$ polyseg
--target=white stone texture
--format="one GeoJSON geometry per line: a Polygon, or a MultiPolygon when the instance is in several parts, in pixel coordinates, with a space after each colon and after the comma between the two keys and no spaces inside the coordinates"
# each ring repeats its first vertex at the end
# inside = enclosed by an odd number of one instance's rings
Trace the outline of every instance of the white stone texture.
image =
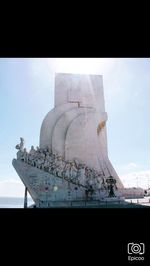
{"type": "Polygon", "coordinates": [[[84,163],[88,166],[103,172],[105,179],[111,175],[116,178],[118,187],[123,189],[123,185],[114,169],[113,168],[108,158],[107,143],[107,134],[106,130],[107,114],[105,111],[102,76],[98,75],[84,75],[62,74],[56,74],[55,83],[55,106],[53,110],[48,113],[42,124],[40,138],[40,147],[44,148],[47,146],[54,152],[59,154],[69,161],[76,159],[80,162],[84,163]],[[99,126],[101,130],[97,131],[99,126]],[[103,128],[101,126],[103,122],[103,128]]]}
{"type": "Polygon", "coordinates": [[[51,150],[52,146],[52,133],[55,125],[57,121],[61,116],[62,114],[71,109],[75,107],[77,107],[77,103],[66,103],[68,104],[64,104],[53,109],[49,112],[48,113],[44,119],[41,127],[40,136],[40,148],[46,148],[48,146],[51,150]]]}
{"type": "MultiPolygon", "coordinates": [[[[59,153],[61,155],[65,157],[65,146],[66,136],[67,132],[70,127],[70,125],[74,119],[80,116],[80,115],[85,113],[85,109],[83,108],[74,108],[64,113],[57,121],[54,128],[52,138],[52,151],[55,152],[55,151],[59,153]]],[[[72,136],[72,140],[74,137],[74,133],[72,136]]],[[[86,110],[86,113],[91,111],[86,110]]]]}
{"type": "Polygon", "coordinates": [[[45,172],[42,170],[27,164],[19,160],[14,159],[12,163],[16,171],[21,179],[23,183],[28,189],[29,193],[36,204],[37,207],[39,203],[39,202],[43,202],[43,204],[47,202],[64,201],[69,200],[68,195],[68,190],[70,193],[70,200],[84,200],[85,198],[85,188],[80,187],[80,189],[78,186],[78,191],[75,190],[76,185],[71,183],[68,184],[68,182],[62,178],[57,177],[49,173],[45,172]],[[57,188],[56,190],[54,189],[57,188]]]}
{"type": "Polygon", "coordinates": [[[96,107],[96,108],[101,110],[101,112],[105,109],[104,105],[103,84],[102,80],[102,76],[98,75],[87,75],[67,74],[56,74],[55,83],[55,107],[65,103],[72,102],[80,102],[82,107],[96,107]]]}

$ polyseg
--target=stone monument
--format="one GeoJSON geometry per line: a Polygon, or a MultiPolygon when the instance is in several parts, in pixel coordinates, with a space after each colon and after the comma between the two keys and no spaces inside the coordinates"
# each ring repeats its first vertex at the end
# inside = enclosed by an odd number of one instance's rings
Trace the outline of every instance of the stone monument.
{"type": "Polygon", "coordinates": [[[15,147],[18,149],[17,158],[13,160],[13,165],[33,199],[37,208],[38,207],[69,206],[84,206],[85,201],[89,203],[99,201],[109,195],[108,182],[105,181],[112,176],[115,182],[116,193],[124,189],[123,185],[112,165],[108,157],[107,138],[106,124],[107,122],[107,114],[105,110],[102,75],[83,75],[59,73],[55,75],[55,102],[54,107],[45,117],[41,126],[39,147],[35,149],[33,145],[28,153],[24,147],[24,139],[20,138],[21,142],[15,147]]]}

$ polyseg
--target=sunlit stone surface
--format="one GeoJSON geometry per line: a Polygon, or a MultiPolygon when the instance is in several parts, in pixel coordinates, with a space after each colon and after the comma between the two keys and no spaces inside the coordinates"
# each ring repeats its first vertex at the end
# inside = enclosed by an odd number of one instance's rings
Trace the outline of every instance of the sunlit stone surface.
{"type": "Polygon", "coordinates": [[[55,104],[54,109],[47,114],[42,124],[40,136],[40,147],[43,148],[49,147],[53,151],[63,156],[67,160],[77,160],[84,163],[90,167],[94,168],[102,172],[106,178],[112,175],[116,178],[118,188],[124,188],[117,174],[113,168],[108,158],[106,125],[107,119],[107,114],[105,111],[103,87],[102,75],[85,75],[63,74],[56,74],[55,83],[55,104]]]}

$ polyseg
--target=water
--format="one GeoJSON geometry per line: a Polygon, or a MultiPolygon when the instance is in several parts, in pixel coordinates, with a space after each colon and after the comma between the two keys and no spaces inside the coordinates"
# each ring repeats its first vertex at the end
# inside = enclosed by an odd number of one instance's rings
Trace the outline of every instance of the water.
{"type": "MultiPolygon", "coordinates": [[[[0,208],[24,208],[24,198],[7,197],[6,197],[0,197],[0,208]]],[[[32,205],[34,203],[31,198],[28,198],[28,206],[32,205]]]]}

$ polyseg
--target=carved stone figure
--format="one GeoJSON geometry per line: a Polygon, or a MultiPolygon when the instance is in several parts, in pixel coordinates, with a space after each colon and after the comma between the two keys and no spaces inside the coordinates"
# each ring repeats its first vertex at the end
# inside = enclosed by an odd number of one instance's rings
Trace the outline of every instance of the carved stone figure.
{"type": "Polygon", "coordinates": [[[23,160],[23,151],[19,149],[19,151],[17,153],[17,159],[19,160],[23,160]]]}
{"type": "Polygon", "coordinates": [[[31,146],[31,149],[28,156],[28,161],[30,165],[35,166],[35,159],[36,149],[35,151],[34,146],[31,146]]]}
{"type": "Polygon", "coordinates": [[[107,186],[105,182],[104,178],[102,178],[101,188],[102,190],[106,190],[107,188],[107,186]]]}
{"type": "Polygon", "coordinates": [[[36,163],[36,167],[40,169],[41,167],[41,159],[39,158],[37,158],[36,163]]]}
{"type": "Polygon", "coordinates": [[[20,139],[20,144],[17,144],[15,148],[19,150],[23,151],[24,147],[24,140],[21,136],[20,139]]]}
{"type": "Polygon", "coordinates": [[[65,167],[64,172],[65,178],[69,179],[70,177],[70,166],[71,168],[70,162],[67,162],[65,167]]]}
{"type": "Polygon", "coordinates": [[[60,177],[63,177],[63,173],[65,168],[65,162],[64,162],[62,157],[60,156],[59,155],[56,166],[57,170],[56,171],[56,175],[60,177]]]}
{"type": "Polygon", "coordinates": [[[24,142],[24,140],[21,136],[20,138],[20,142],[21,140],[20,145],[20,150],[23,151],[24,147],[25,140],[24,142]]]}
{"type": "Polygon", "coordinates": [[[26,149],[27,148],[24,148],[23,153],[23,161],[27,163],[28,163],[28,153],[26,149]]]}
{"type": "Polygon", "coordinates": [[[47,160],[46,159],[43,166],[44,170],[48,172],[49,170],[49,161],[47,160]]]}
{"type": "Polygon", "coordinates": [[[86,168],[85,164],[80,164],[78,169],[77,176],[79,180],[79,184],[80,183],[84,185],[85,183],[86,176],[85,175],[85,166],[86,168]]]}
{"type": "Polygon", "coordinates": [[[75,162],[72,162],[70,168],[70,178],[72,179],[76,179],[78,170],[76,167],[75,162]]]}

